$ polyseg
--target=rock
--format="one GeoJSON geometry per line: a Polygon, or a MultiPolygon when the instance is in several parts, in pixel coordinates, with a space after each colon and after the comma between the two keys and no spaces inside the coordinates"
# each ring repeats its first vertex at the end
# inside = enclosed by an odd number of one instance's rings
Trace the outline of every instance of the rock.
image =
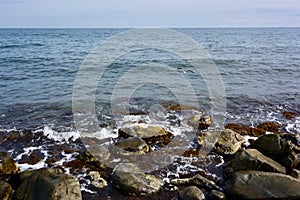
{"type": "Polygon", "coordinates": [[[206,129],[210,126],[212,122],[211,121],[211,117],[209,116],[204,116],[203,114],[199,114],[199,115],[194,116],[189,119],[188,120],[188,124],[193,127],[202,130],[206,129]]]}
{"type": "Polygon", "coordinates": [[[294,169],[293,168],[293,172],[292,170],[291,176],[299,180],[300,180],[300,170],[294,169]]]}
{"type": "Polygon", "coordinates": [[[253,128],[245,125],[241,125],[233,123],[230,123],[225,126],[226,129],[230,129],[242,135],[247,135],[257,137],[265,134],[266,132],[267,131],[261,128],[255,128],[255,127],[253,128]]]}
{"type": "Polygon", "coordinates": [[[91,171],[90,170],[89,175],[92,179],[92,185],[93,185],[98,188],[102,188],[107,186],[108,185],[105,179],[103,179],[98,171],[91,171]]]}
{"type": "Polygon", "coordinates": [[[230,180],[226,182],[225,186],[225,190],[228,194],[236,199],[238,198],[251,199],[300,199],[300,181],[290,176],[277,173],[266,172],[252,171],[240,171],[235,173],[235,175],[230,180]]]}
{"type": "Polygon", "coordinates": [[[32,171],[32,174],[22,182],[20,186],[15,192],[13,198],[15,200],[38,200],[42,199],[65,200],[82,200],[80,186],[78,179],[72,175],[64,174],[62,170],[57,168],[53,169],[49,168],[44,168],[42,169],[32,171]]]}
{"type": "Polygon", "coordinates": [[[211,190],[208,194],[208,200],[226,200],[226,196],[223,192],[215,190],[211,190]]]}
{"type": "Polygon", "coordinates": [[[191,186],[192,185],[201,187],[209,189],[213,189],[220,190],[219,186],[218,186],[212,181],[204,177],[199,174],[198,174],[194,176],[195,177],[180,179],[175,179],[171,180],[171,184],[176,185],[187,185],[191,186]]]}
{"type": "Polygon", "coordinates": [[[44,158],[44,155],[42,154],[40,149],[35,149],[37,150],[33,150],[30,155],[26,157],[22,157],[20,161],[19,160],[19,164],[22,164],[27,163],[31,165],[37,164],[39,162],[44,158]]]}
{"type": "Polygon", "coordinates": [[[266,156],[271,158],[276,161],[288,168],[289,173],[293,167],[293,165],[297,164],[293,162],[298,160],[296,160],[296,155],[292,150],[292,146],[288,141],[282,140],[280,136],[276,134],[269,134],[261,137],[254,141],[250,147],[256,149],[262,153],[266,156]]]}
{"type": "Polygon", "coordinates": [[[264,122],[260,124],[256,127],[259,128],[263,129],[269,132],[277,133],[279,132],[279,128],[282,126],[275,122],[264,122]]]}
{"type": "Polygon", "coordinates": [[[3,200],[9,200],[9,198],[12,192],[12,187],[7,183],[0,180],[0,199],[3,200]]]}
{"type": "Polygon", "coordinates": [[[114,186],[118,188],[123,192],[132,195],[149,195],[153,193],[155,193],[159,191],[163,185],[163,181],[157,178],[152,175],[148,175],[143,172],[135,165],[131,163],[120,163],[120,164],[116,166],[112,174],[112,182],[114,186]]]}
{"type": "Polygon", "coordinates": [[[285,111],[282,113],[285,118],[289,120],[293,119],[296,115],[297,117],[297,113],[288,111],[285,111]]]}
{"type": "Polygon", "coordinates": [[[203,192],[198,188],[194,186],[190,186],[185,188],[180,192],[179,196],[179,200],[204,200],[205,198],[205,196],[203,192]]]}
{"type": "Polygon", "coordinates": [[[285,174],[286,172],[285,168],[281,165],[273,160],[265,156],[257,150],[255,149],[248,149],[236,155],[234,159],[229,163],[227,167],[227,171],[231,171],[250,170],[263,171],[270,172],[274,172],[281,173],[285,174]]]}
{"type": "Polygon", "coordinates": [[[146,127],[138,126],[135,126],[131,127],[119,129],[119,137],[127,138],[132,137],[139,137],[146,141],[149,144],[158,142],[162,142],[164,144],[168,144],[174,136],[173,134],[167,131],[163,128],[156,126],[146,127]]]}
{"type": "Polygon", "coordinates": [[[232,155],[236,153],[240,148],[241,146],[245,141],[245,140],[241,135],[231,130],[227,129],[223,131],[211,131],[204,133],[205,135],[199,136],[198,138],[198,142],[201,146],[203,143],[201,142],[206,140],[206,135],[207,134],[212,134],[217,136],[219,135],[215,144],[214,149],[216,152],[227,155],[232,155]]]}
{"type": "Polygon", "coordinates": [[[140,153],[140,154],[149,152],[150,148],[146,142],[142,139],[139,137],[132,137],[120,141],[115,144],[118,147],[126,151],[140,153]]]}
{"type": "Polygon", "coordinates": [[[18,171],[18,167],[17,165],[11,157],[3,157],[1,158],[0,169],[0,177],[1,177],[17,173],[18,171]]]}

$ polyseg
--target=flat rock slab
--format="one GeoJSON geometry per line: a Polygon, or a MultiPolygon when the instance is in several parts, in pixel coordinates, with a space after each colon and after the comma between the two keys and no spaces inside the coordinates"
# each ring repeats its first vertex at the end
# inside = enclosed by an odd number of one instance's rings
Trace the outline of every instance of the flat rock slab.
{"type": "Polygon", "coordinates": [[[164,128],[156,126],[145,127],[139,126],[132,126],[134,127],[121,128],[118,133],[120,137],[126,138],[133,137],[139,137],[146,141],[149,144],[159,142],[161,142],[167,145],[174,136],[173,134],[165,130],[164,128]]]}
{"type": "Polygon", "coordinates": [[[163,181],[155,177],[156,176],[146,174],[143,172],[135,165],[131,163],[120,163],[114,170],[112,174],[112,183],[123,192],[132,195],[147,195],[158,192],[161,188],[163,185],[163,181]]]}
{"type": "Polygon", "coordinates": [[[265,156],[257,150],[255,149],[249,149],[237,154],[233,160],[228,164],[227,169],[229,171],[253,170],[259,171],[274,172],[285,174],[286,172],[285,167],[284,167],[270,158],[269,158],[265,156]]]}
{"type": "Polygon", "coordinates": [[[266,172],[254,171],[240,171],[235,173],[233,177],[228,181],[226,183],[225,189],[228,194],[236,199],[240,198],[249,199],[300,199],[300,180],[294,178],[290,176],[277,173],[266,172]]]}

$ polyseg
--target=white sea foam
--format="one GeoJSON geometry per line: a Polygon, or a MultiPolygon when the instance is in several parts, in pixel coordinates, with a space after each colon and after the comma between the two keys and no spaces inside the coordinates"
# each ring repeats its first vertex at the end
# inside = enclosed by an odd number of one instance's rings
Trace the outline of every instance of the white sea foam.
{"type": "Polygon", "coordinates": [[[62,132],[58,132],[49,127],[50,126],[45,125],[43,131],[45,136],[57,142],[61,142],[59,143],[65,142],[67,143],[71,141],[75,141],[76,139],[80,138],[80,134],[76,131],[62,132]]]}

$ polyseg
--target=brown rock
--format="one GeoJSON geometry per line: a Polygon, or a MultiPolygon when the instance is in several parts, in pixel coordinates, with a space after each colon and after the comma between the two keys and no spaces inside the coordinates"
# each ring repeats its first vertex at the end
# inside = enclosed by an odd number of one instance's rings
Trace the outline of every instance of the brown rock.
{"type": "Polygon", "coordinates": [[[260,124],[256,127],[259,128],[263,129],[269,132],[278,133],[279,131],[279,127],[280,129],[281,125],[275,122],[265,122],[260,124]]]}
{"type": "Polygon", "coordinates": [[[39,162],[44,158],[44,156],[39,149],[35,149],[37,150],[33,150],[29,156],[24,158],[23,156],[22,159],[18,162],[21,164],[27,163],[31,165],[37,164],[39,162]]]}
{"type": "Polygon", "coordinates": [[[282,113],[285,118],[289,120],[293,119],[296,115],[297,117],[297,113],[288,111],[285,111],[282,113]]]}
{"type": "Polygon", "coordinates": [[[223,192],[215,190],[211,190],[208,194],[208,200],[226,200],[226,196],[223,192]]]}
{"type": "Polygon", "coordinates": [[[0,199],[3,200],[9,200],[9,198],[11,194],[12,190],[12,187],[7,183],[0,180],[0,199]]]}

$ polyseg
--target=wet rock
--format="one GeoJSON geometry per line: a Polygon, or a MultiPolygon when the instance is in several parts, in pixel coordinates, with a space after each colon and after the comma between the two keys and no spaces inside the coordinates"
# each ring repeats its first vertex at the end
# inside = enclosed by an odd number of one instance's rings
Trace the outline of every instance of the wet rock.
{"type": "Polygon", "coordinates": [[[72,175],[64,174],[61,169],[57,169],[42,168],[44,169],[34,170],[31,175],[22,182],[19,188],[15,191],[13,199],[16,200],[31,200],[50,199],[73,200],[82,200],[80,186],[78,179],[72,175]]]}
{"type": "Polygon", "coordinates": [[[269,134],[261,137],[252,143],[251,148],[252,148],[256,149],[262,153],[266,156],[269,157],[283,165],[290,171],[294,164],[296,157],[295,153],[292,150],[292,146],[289,141],[282,140],[280,136],[276,134],[269,134]]]}
{"type": "Polygon", "coordinates": [[[91,171],[90,170],[89,175],[92,179],[92,185],[93,185],[98,188],[102,188],[107,186],[107,183],[105,179],[101,177],[100,173],[97,171],[91,171]]]}
{"type": "Polygon", "coordinates": [[[194,186],[190,186],[185,188],[180,192],[179,196],[179,200],[204,200],[205,198],[205,196],[203,192],[198,188],[194,186]]]}
{"type": "Polygon", "coordinates": [[[161,142],[164,144],[168,144],[174,136],[173,134],[167,131],[163,128],[156,126],[146,127],[138,126],[135,126],[131,127],[119,129],[119,136],[124,138],[135,137],[139,137],[146,141],[149,144],[160,142],[161,142]]]}
{"type": "Polygon", "coordinates": [[[267,131],[261,128],[251,127],[245,125],[241,125],[233,123],[230,123],[225,126],[226,129],[230,129],[242,135],[245,135],[257,137],[263,135],[265,135],[266,132],[267,131]]]}
{"type": "Polygon", "coordinates": [[[196,175],[190,178],[179,179],[175,179],[171,180],[171,184],[176,185],[187,185],[191,186],[192,185],[197,186],[202,188],[213,189],[220,190],[219,186],[218,186],[212,181],[204,177],[199,174],[196,175]]]}
{"type": "Polygon", "coordinates": [[[300,170],[294,169],[293,168],[291,175],[293,177],[299,180],[300,180],[300,170]]]}
{"type": "Polygon", "coordinates": [[[208,194],[208,200],[226,200],[226,196],[223,192],[215,190],[211,190],[208,194]]]}
{"type": "Polygon", "coordinates": [[[0,178],[4,176],[5,176],[17,173],[18,171],[18,167],[17,165],[11,157],[4,156],[6,157],[0,157],[1,160],[0,165],[0,178]]]}
{"type": "Polygon", "coordinates": [[[148,175],[143,172],[135,165],[131,163],[120,163],[114,170],[112,174],[112,181],[113,185],[120,189],[123,192],[132,195],[147,195],[158,192],[161,188],[163,185],[163,181],[157,178],[152,175],[148,175]]]}
{"type": "Polygon", "coordinates": [[[126,151],[140,153],[145,153],[149,152],[150,148],[146,142],[142,139],[139,137],[132,137],[120,141],[115,144],[118,147],[126,151]]]}
{"type": "Polygon", "coordinates": [[[285,174],[286,172],[285,167],[284,167],[278,163],[271,159],[265,156],[257,150],[255,149],[248,149],[244,151],[235,155],[235,158],[229,163],[227,167],[227,171],[231,171],[252,170],[261,171],[272,172],[282,173],[285,174]]]}
{"type": "Polygon", "coordinates": [[[279,127],[280,129],[281,125],[275,122],[264,122],[260,124],[256,127],[259,128],[263,129],[269,132],[278,133],[279,131],[279,127]]]}
{"type": "Polygon", "coordinates": [[[266,172],[252,171],[240,171],[235,173],[235,175],[230,180],[226,182],[225,190],[229,195],[235,199],[239,198],[252,199],[300,199],[300,181],[290,176],[277,173],[266,172]]]}
{"type": "Polygon", "coordinates": [[[7,183],[0,180],[0,199],[3,200],[9,200],[9,198],[11,194],[12,190],[12,187],[7,183]]]}
{"type": "Polygon", "coordinates": [[[285,118],[289,120],[293,119],[296,115],[297,117],[297,113],[288,111],[285,111],[282,113],[285,118]]]}
{"type": "Polygon", "coordinates": [[[37,150],[33,150],[30,155],[26,157],[22,157],[20,161],[19,160],[19,164],[22,164],[27,163],[31,165],[37,164],[39,162],[44,158],[44,156],[39,149],[35,149],[37,150]]]}
{"type": "Polygon", "coordinates": [[[199,130],[204,130],[208,128],[211,124],[212,123],[211,118],[210,116],[202,115],[204,114],[200,114],[195,116],[194,116],[189,119],[188,120],[188,124],[193,127],[196,128],[201,129],[199,130]]]}
{"type": "Polygon", "coordinates": [[[227,129],[223,131],[210,131],[206,133],[202,133],[205,134],[198,137],[198,142],[201,146],[203,144],[203,140],[205,142],[207,135],[206,137],[207,134],[211,135],[215,135],[215,137],[219,136],[220,137],[216,138],[216,142],[214,148],[215,151],[222,154],[228,155],[232,155],[236,153],[240,148],[241,146],[245,141],[245,140],[241,135],[231,130],[227,129]]]}

